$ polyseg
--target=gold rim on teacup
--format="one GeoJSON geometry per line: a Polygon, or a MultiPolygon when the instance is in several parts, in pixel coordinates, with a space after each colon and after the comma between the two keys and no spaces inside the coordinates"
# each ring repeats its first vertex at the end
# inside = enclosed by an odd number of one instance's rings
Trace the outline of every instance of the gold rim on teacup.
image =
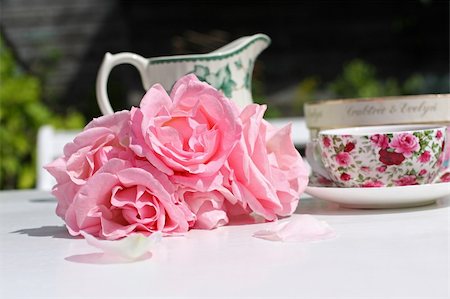
{"type": "Polygon", "coordinates": [[[306,126],[310,129],[339,128],[357,126],[366,126],[385,125],[439,123],[450,123],[450,94],[424,94],[422,95],[390,96],[382,97],[338,99],[332,99],[311,103],[306,103],[304,106],[306,126]]]}

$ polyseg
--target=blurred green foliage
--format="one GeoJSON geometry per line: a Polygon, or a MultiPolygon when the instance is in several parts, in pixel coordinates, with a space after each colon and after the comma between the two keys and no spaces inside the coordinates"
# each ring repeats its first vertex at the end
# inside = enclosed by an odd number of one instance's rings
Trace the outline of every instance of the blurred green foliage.
{"type": "Polygon", "coordinates": [[[360,98],[403,95],[434,93],[449,93],[448,76],[441,76],[417,74],[413,74],[402,82],[395,78],[380,79],[377,74],[376,67],[360,59],[355,59],[343,65],[342,71],[335,79],[323,85],[318,77],[308,77],[297,84],[292,110],[295,115],[303,115],[303,105],[308,102],[320,100],[343,98],[360,98]]]}
{"type": "MultiPolygon", "coordinates": [[[[267,104],[264,94],[264,85],[262,81],[260,79],[253,77],[251,86],[252,90],[252,97],[254,102],[260,104],[267,104]]],[[[267,109],[264,115],[264,118],[274,118],[281,117],[282,115],[282,111],[276,107],[275,107],[271,105],[267,105],[267,109]]]]}
{"type": "Polygon", "coordinates": [[[327,87],[335,96],[345,98],[355,98],[381,96],[398,95],[402,93],[401,87],[397,80],[392,78],[389,78],[385,80],[381,80],[376,77],[376,72],[375,67],[359,59],[356,59],[346,64],[343,68],[342,74],[341,74],[333,81],[327,87]]]}
{"type": "Polygon", "coordinates": [[[14,189],[31,188],[35,185],[36,175],[36,138],[39,127],[46,124],[50,124],[56,128],[67,129],[77,129],[84,127],[85,119],[81,114],[75,111],[70,111],[65,115],[57,115],[53,112],[43,103],[41,82],[38,78],[25,72],[19,66],[0,35],[0,189],[14,189]]]}

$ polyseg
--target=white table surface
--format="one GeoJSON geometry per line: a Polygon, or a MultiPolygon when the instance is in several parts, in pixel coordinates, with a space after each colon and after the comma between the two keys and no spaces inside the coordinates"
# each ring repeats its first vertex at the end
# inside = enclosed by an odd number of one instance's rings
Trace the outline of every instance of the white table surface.
{"type": "Polygon", "coordinates": [[[274,242],[253,238],[252,234],[258,230],[271,227],[273,223],[223,227],[212,231],[191,230],[185,237],[164,238],[150,259],[129,263],[117,263],[99,258],[98,250],[90,246],[82,239],[70,237],[66,231],[62,221],[54,213],[56,202],[49,193],[38,191],[3,191],[0,195],[0,298],[112,298],[153,297],[200,298],[283,297],[304,298],[449,298],[449,238],[450,198],[440,199],[436,204],[416,208],[389,210],[356,210],[340,208],[335,204],[304,197],[296,213],[311,214],[321,220],[327,221],[340,235],[335,239],[313,243],[286,243],[274,242]]]}

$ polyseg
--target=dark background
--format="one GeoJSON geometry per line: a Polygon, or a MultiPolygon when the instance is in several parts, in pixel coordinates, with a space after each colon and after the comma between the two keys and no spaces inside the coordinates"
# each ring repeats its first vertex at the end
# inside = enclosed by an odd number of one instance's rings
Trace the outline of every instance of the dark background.
{"type": "MultiPolygon", "coordinates": [[[[449,71],[449,1],[307,1],[303,2],[281,1],[260,1],[253,5],[245,2],[175,1],[102,0],[94,1],[85,0],[71,1],[47,0],[1,0],[2,12],[0,26],[2,34],[24,68],[42,78],[45,88],[45,101],[56,110],[62,112],[69,107],[74,107],[86,115],[87,119],[100,114],[95,99],[95,81],[97,72],[105,52],[115,53],[125,51],[134,52],[146,57],[176,54],[203,53],[213,50],[239,37],[256,33],[264,33],[271,37],[273,43],[259,56],[253,77],[261,82],[263,92],[268,103],[277,101],[277,95],[293,86],[306,77],[317,76],[323,81],[332,80],[341,72],[344,64],[352,59],[359,58],[375,66],[378,74],[381,78],[393,77],[402,80],[415,73],[447,78],[449,71]]],[[[135,104],[144,93],[137,71],[131,66],[119,66],[113,70],[109,83],[110,98],[115,109],[126,108],[135,104]]]]}

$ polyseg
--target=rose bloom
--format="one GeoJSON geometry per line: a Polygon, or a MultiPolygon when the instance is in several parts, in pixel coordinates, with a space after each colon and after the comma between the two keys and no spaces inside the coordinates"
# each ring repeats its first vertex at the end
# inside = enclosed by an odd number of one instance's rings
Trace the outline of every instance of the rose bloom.
{"type": "Polygon", "coordinates": [[[361,171],[366,172],[366,173],[371,171],[370,167],[366,166],[362,166],[361,169],[361,171]]]}
{"type": "Polygon", "coordinates": [[[193,191],[187,191],[183,193],[182,197],[184,202],[189,208],[196,216],[196,220],[193,228],[204,229],[211,229],[228,224],[229,220],[226,210],[225,206],[226,200],[222,194],[218,191],[204,192],[200,192],[195,190],[193,191]]]}
{"type": "Polygon", "coordinates": [[[424,151],[418,158],[418,159],[421,163],[425,163],[430,161],[431,157],[431,155],[429,151],[424,151]]]}
{"type": "Polygon", "coordinates": [[[438,140],[442,138],[443,135],[441,131],[439,129],[436,133],[436,137],[438,140]]]}
{"type": "Polygon", "coordinates": [[[323,145],[327,148],[331,146],[331,140],[328,136],[324,136],[322,139],[323,145]]]}
{"type": "Polygon", "coordinates": [[[340,177],[341,180],[344,181],[349,181],[351,179],[351,175],[347,173],[342,173],[340,177]]]}
{"type": "Polygon", "coordinates": [[[184,202],[189,209],[196,215],[196,220],[193,228],[206,229],[211,229],[228,224],[229,220],[229,216],[248,214],[251,210],[244,210],[238,205],[235,206],[237,200],[233,195],[224,185],[226,180],[221,171],[212,176],[206,177],[200,177],[196,175],[176,175],[169,178],[178,187],[175,195],[179,202],[184,202]]]}
{"type": "Polygon", "coordinates": [[[337,163],[342,166],[347,166],[351,163],[352,159],[349,153],[345,152],[341,152],[337,154],[335,158],[336,158],[337,163]]]}
{"type": "Polygon", "coordinates": [[[216,89],[204,82],[200,82],[193,74],[182,77],[176,82],[169,96],[160,84],[156,84],[147,92],[140,104],[140,108],[131,108],[131,124],[132,130],[130,147],[139,157],[144,157],[153,165],[168,175],[172,175],[176,172],[183,172],[202,175],[211,175],[217,173],[240,138],[242,129],[238,114],[237,106],[216,89]]]}
{"type": "Polygon", "coordinates": [[[244,108],[240,115],[243,126],[243,136],[230,155],[222,171],[225,175],[224,185],[235,197],[234,207],[240,206],[245,210],[249,210],[269,220],[275,220],[279,216],[287,216],[292,214],[296,209],[300,195],[306,187],[308,182],[308,171],[299,153],[293,145],[291,137],[291,125],[277,129],[262,118],[267,107],[253,104],[244,108]]]}
{"type": "Polygon", "coordinates": [[[429,172],[425,169],[421,169],[423,170],[419,170],[421,171],[417,174],[420,176],[422,176],[428,173],[429,172]]]}
{"type": "Polygon", "coordinates": [[[44,167],[51,175],[55,177],[57,183],[53,188],[52,193],[57,198],[58,202],[56,210],[56,214],[63,218],[76,193],[86,182],[89,178],[111,159],[120,157],[125,159],[134,154],[128,149],[129,137],[129,133],[128,122],[130,118],[129,111],[122,111],[114,114],[100,117],[93,120],[87,125],[81,133],[76,136],[73,142],[67,144],[64,148],[64,155],[44,167]]]}
{"type": "Polygon", "coordinates": [[[344,151],[346,152],[350,152],[355,148],[355,144],[351,142],[350,142],[346,144],[345,147],[344,151]]]}
{"type": "Polygon", "coordinates": [[[383,165],[384,166],[380,166],[376,168],[377,171],[381,173],[385,172],[387,167],[383,165]]]}
{"type": "Polygon", "coordinates": [[[408,175],[410,176],[405,176],[399,179],[394,181],[395,185],[398,186],[415,185],[419,184],[418,183],[416,180],[416,176],[412,175],[408,175]]]}
{"type": "Polygon", "coordinates": [[[363,187],[384,187],[384,184],[380,181],[376,180],[374,181],[370,180],[365,182],[360,186],[363,187]]]}
{"type": "Polygon", "coordinates": [[[389,144],[389,137],[383,134],[375,134],[371,136],[370,139],[374,145],[375,144],[378,147],[382,149],[386,149],[387,148],[389,144]]]}
{"type": "Polygon", "coordinates": [[[440,181],[443,182],[450,182],[450,172],[448,172],[444,174],[440,177],[440,181]]]}
{"type": "Polygon", "coordinates": [[[396,135],[395,135],[390,143],[390,147],[394,148],[396,153],[400,153],[404,155],[406,157],[411,157],[413,153],[414,152],[418,151],[420,148],[419,140],[417,137],[410,133],[401,133],[396,135]]]}
{"type": "Polygon", "coordinates": [[[66,224],[70,234],[75,236],[83,232],[102,238],[112,240],[118,239],[133,233],[150,234],[157,231],[167,234],[180,233],[186,232],[194,223],[195,216],[184,203],[176,201],[174,196],[175,188],[166,175],[145,161],[134,161],[137,163],[118,159],[111,159],[83,185],[75,196],[72,204],[68,207],[65,217],[66,224]]]}
{"type": "Polygon", "coordinates": [[[399,165],[405,160],[405,156],[403,154],[399,153],[391,152],[385,149],[381,149],[379,152],[379,161],[386,165],[399,165]]]}

